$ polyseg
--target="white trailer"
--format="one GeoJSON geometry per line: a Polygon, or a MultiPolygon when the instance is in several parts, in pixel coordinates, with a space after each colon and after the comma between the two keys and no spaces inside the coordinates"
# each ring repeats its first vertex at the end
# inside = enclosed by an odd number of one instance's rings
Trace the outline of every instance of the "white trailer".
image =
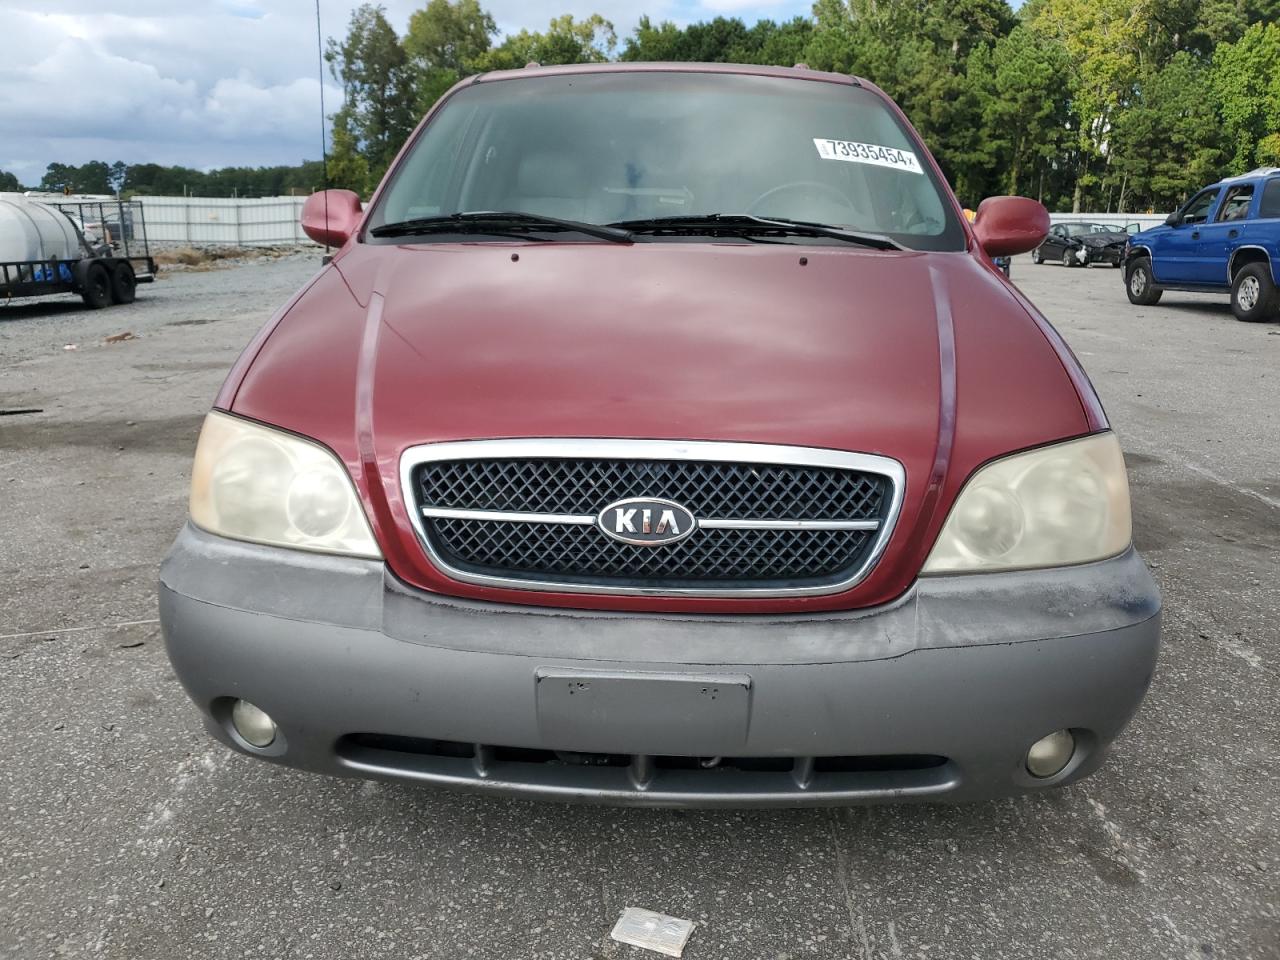
{"type": "Polygon", "coordinates": [[[68,293],[79,293],[88,307],[95,309],[134,301],[137,284],[153,281],[156,267],[149,253],[141,203],[136,201],[72,200],[40,202],[18,194],[0,194],[0,299],[68,293]]]}

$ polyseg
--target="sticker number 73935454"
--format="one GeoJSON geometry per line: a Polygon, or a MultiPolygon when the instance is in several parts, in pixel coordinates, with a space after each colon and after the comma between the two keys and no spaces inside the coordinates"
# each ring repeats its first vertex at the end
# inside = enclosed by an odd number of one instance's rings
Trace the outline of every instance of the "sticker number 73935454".
{"type": "Polygon", "coordinates": [[[814,138],[814,143],[822,159],[871,164],[923,175],[923,170],[916,155],[912,152],[896,148],[872,144],[831,139],[814,138]]]}

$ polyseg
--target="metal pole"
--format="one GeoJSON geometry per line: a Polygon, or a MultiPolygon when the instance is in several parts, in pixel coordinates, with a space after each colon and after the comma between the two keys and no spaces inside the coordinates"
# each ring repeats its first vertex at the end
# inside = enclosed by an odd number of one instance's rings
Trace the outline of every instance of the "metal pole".
{"type": "Polygon", "coordinates": [[[144,251],[144,256],[149,258],[149,241],[147,234],[145,219],[144,202],[140,201],[131,201],[131,205],[136,204],[137,209],[139,216],[139,222],[141,226],[144,251]]]}

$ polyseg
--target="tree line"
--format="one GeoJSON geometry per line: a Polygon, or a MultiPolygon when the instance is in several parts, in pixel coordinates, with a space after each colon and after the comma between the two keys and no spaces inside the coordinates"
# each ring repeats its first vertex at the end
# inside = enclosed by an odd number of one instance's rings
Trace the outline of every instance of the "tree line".
{"type": "MultiPolygon", "coordinates": [[[[305,161],[296,166],[232,167],[204,171],[181,166],[168,166],[151,163],[128,165],[122,162],[91,161],[79,166],[51,162],[39,183],[31,185],[31,189],[54,193],[101,194],[129,197],[161,196],[250,197],[305,195],[323,188],[325,183],[324,167],[321,161],[305,161]]],[[[23,187],[15,175],[0,170],[0,191],[21,191],[23,187]]]]}
{"type": "Polygon", "coordinates": [[[554,18],[544,32],[524,31],[498,39],[494,18],[476,0],[432,0],[412,15],[401,37],[376,3],[356,9],[343,39],[330,39],[325,58],[343,90],[343,104],[333,117],[330,179],[367,195],[424,112],[457,80],[475,73],[524,65],[606,61],[701,61],[793,65],[860,75],[875,82],[900,104],[931,148],[961,199],[969,205],[998,192],[1031,195],[1055,209],[1123,211],[1169,210],[1204,183],[1263,164],[1280,165],[1280,0],[1028,0],[1016,13],[1005,0],[815,0],[812,15],[780,23],[723,17],[682,27],[644,17],[620,46],[612,24],[600,16],[554,18]]]}
{"type": "MultiPolygon", "coordinates": [[[[553,18],[544,32],[524,31],[499,38],[495,20],[476,0],[428,0],[399,34],[380,5],[368,2],[353,11],[345,36],[328,40],[325,58],[344,95],[332,121],[328,182],[368,196],[421,116],[454,82],[476,73],[525,65],[608,61],[701,61],[793,65],[865,76],[898,101],[931,148],[963,202],[972,206],[985,196],[1012,192],[1036,197],[1053,209],[1113,211],[1168,210],[1204,183],[1260,165],[1280,165],[1280,0],[1027,0],[1016,13],[1006,0],[815,0],[811,16],[781,22],[721,17],[683,27],[645,17],[623,42],[603,16],[553,18]]],[[[58,191],[261,196],[311,191],[326,181],[318,161],[296,167],[234,168],[204,172],[185,168],[93,162],[80,167],[51,164],[39,188],[58,191]]],[[[16,189],[17,179],[0,171],[0,189],[16,189]]]]}

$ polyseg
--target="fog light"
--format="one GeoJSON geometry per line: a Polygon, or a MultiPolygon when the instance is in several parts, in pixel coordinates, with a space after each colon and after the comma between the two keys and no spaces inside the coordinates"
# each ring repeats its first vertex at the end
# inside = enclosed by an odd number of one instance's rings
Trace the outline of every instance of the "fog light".
{"type": "Polygon", "coordinates": [[[238,698],[234,703],[231,714],[232,723],[239,736],[250,745],[264,749],[274,741],[276,734],[276,726],[270,716],[254,705],[238,698]]]}
{"type": "Polygon", "coordinates": [[[1075,739],[1069,730],[1059,730],[1044,737],[1032,745],[1026,756],[1026,768],[1034,777],[1047,778],[1056,775],[1065,768],[1075,751],[1075,739]]]}

